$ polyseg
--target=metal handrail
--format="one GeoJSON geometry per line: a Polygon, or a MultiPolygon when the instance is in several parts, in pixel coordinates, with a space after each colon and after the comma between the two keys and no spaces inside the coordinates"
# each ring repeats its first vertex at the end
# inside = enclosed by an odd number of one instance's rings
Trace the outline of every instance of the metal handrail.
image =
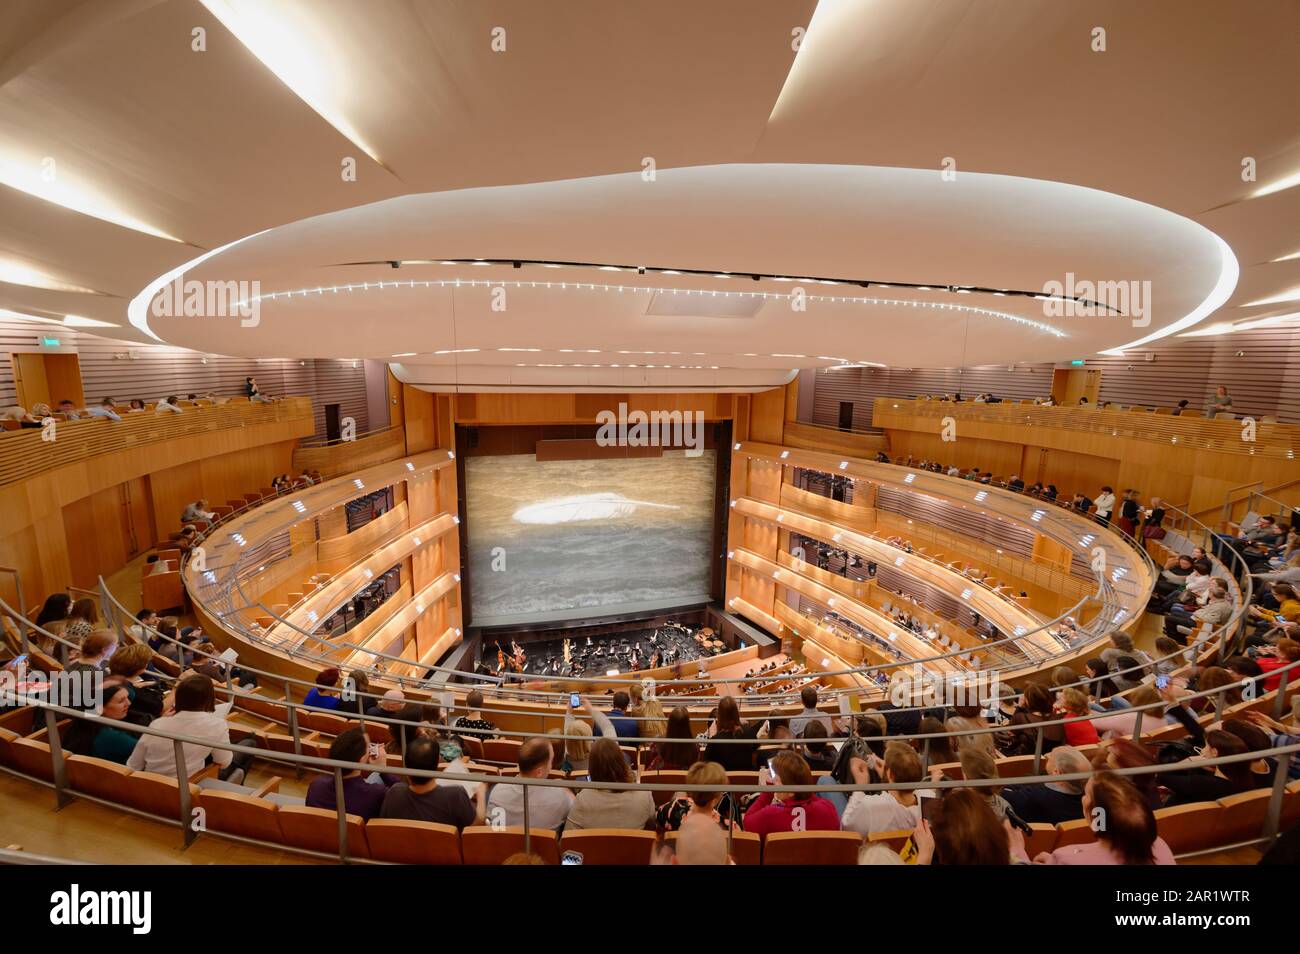
{"type": "MultiPolygon", "coordinates": [[[[451,772],[410,769],[405,766],[384,766],[384,773],[412,780],[462,782],[565,788],[571,790],[699,792],[748,794],[758,789],[811,795],[842,794],[994,787],[1005,788],[1048,781],[1086,783],[1093,772],[983,779],[932,779],[913,782],[846,783],[793,785],[774,780],[772,785],[728,782],[722,785],[705,785],[682,782],[616,782],[487,775],[471,772],[451,772]]],[[[1270,801],[1260,837],[1249,842],[1271,840],[1278,832],[1290,761],[1300,749],[1300,742],[1242,754],[1112,770],[1118,776],[1137,776],[1196,768],[1210,768],[1268,757],[1276,758],[1270,801]]],[[[189,743],[205,749],[257,754],[256,749],[170,732],[162,732],[151,726],[137,728],[140,734],[171,741],[178,788],[178,815],[186,848],[198,837],[192,822],[191,797],[183,745],[189,743]]],[[[277,759],[294,765],[300,773],[308,767],[329,771],[334,776],[340,862],[348,863],[348,817],[343,790],[344,774],[374,772],[375,765],[294,753],[277,753],[277,759]]],[[[102,726],[121,727],[118,721],[37,701],[36,706],[44,710],[50,750],[53,787],[60,808],[77,796],[69,793],[67,766],[57,725],[59,717],[79,718],[102,726]]],[[[523,851],[531,850],[530,798],[523,798],[523,851]]],[[[232,836],[258,844],[270,843],[240,836],[232,836]]],[[[4,770],[25,778],[31,777],[7,768],[4,770]]],[[[734,828],[728,832],[729,847],[734,828]]],[[[280,851],[287,846],[274,844],[280,851]]]]}
{"type": "MultiPolygon", "coordinates": [[[[354,716],[350,713],[319,706],[311,706],[293,702],[289,695],[288,688],[290,682],[315,687],[315,684],[285,676],[249,669],[259,676],[267,676],[269,680],[282,682],[286,686],[285,701],[263,700],[275,704],[284,705],[290,712],[290,723],[297,741],[297,721],[292,712],[300,709],[305,711],[333,715],[350,719],[354,716]]],[[[1056,725],[1076,721],[1090,721],[1128,712],[1165,705],[1161,702],[1148,704],[1143,707],[1133,707],[1096,713],[1087,716],[1032,724],[1036,726],[1056,725]]],[[[1010,731],[1006,726],[993,726],[980,729],[970,729],[953,732],[926,734],[892,735],[891,738],[921,740],[931,738],[1005,731],[1010,731]]],[[[432,725],[427,723],[357,714],[354,718],[388,724],[417,727],[432,725]]],[[[1281,686],[1277,697],[1279,708],[1285,693],[1289,671],[1296,665],[1300,665],[1300,661],[1279,668],[1268,675],[1282,674],[1281,686]]],[[[921,711],[932,711],[940,706],[922,704],[888,710],[894,713],[921,711]]],[[[498,707],[488,711],[498,714],[524,715],[534,717],[540,715],[534,710],[511,710],[498,707]]],[[[1179,658],[1185,662],[1188,649],[1180,647],[1176,652],[1152,661],[1151,665],[1179,658]]],[[[683,741],[659,737],[653,738],[638,737],[617,737],[621,741],[640,743],[663,741],[683,741]]],[[[1085,689],[1098,680],[1091,678],[1085,678],[1075,683],[1054,687],[1055,691],[1076,687],[1085,689]]],[[[529,738],[537,733],[497,728],[493,734],[504,736],[517,735],[529,738]]],[[[1145,672],[1146,666],[1139,663],[1137,667],[1116,671],[1110,675],[1124,675],[1134,672],[1145,672]]],[[[1220,653],[1222,656],[1222,641],[1234,627],[1235,618],[1222,627],[1220,653]]],[[[1223,694],[1229,686],[1216,690],[1208,690],[1198,695],[1184,698],[1198,698],[1203,695],[1223,694]]],[[[379,702],[384,697],[374,693],[356,693],[357,698],[372,698],[379,702]]],[[[717,739],[721,743],[754,744],[754,740],[747,739],[733,740],[717,739]]],[[[205,652],[194,651],[195,656],[201,655],[216,662],[221,662],[219,657],[205,652]]],[[[59,635],[34,627],[44,635],[67,643],[59,635]]],[[[554,738],[590,740],[591,736],[550,736],[554,738]]],[[[0,599],[0,609],[12,615],[12,608],[0,599]]],[[[155,632],[160,638],[176,644],[183,650],[178,641],[155,632]]],[[[624,716],[635,721],[647,721],[645,716],[624,716]]],[[[1214,641],[1211,637],[1196,645],[1208,646],[1214,641]]],[[[455,731],[454,724],[433,726],[455,731]]],[[[227,681],[227,688],[233,695],[237,692],[227,681]]],[[[836,741],[847,737],[833,736],[827,741],[836,741]]],[[[870,714],[874,709],[852,715],[870,714]]],[[[1242,681],[1242,685],[1255,681],[1247,679],[1242,681]]],[[[109,597],[117,605],[114,597],[108,592],[109,597]]],[[[750,699],[760,699],[751,695],[750,699]]]]}

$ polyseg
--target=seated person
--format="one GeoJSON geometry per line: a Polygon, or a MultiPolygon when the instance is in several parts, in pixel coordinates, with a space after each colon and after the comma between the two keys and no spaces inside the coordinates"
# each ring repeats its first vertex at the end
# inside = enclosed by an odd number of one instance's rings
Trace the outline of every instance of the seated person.
{"type": "MultiPolygon", "coordinates": [[[[607,790],[590,788],[579,791],[570,812],[566,828],[619,828],[644,829],[653,821],[656,809],[652,793],[644,790],[607,790]]],[[[635,779],[617,742],[610,738],[601,738],[593,743],[589,755],[589,777],[592,782],[633,783],[635,779]]]]}
{"type": "Polygon", "coordinates": [[[485,740],[494,738],[495,725],[488,720],[484,719],[481,710],[483,703],[483,696],[481,691],[476,689],[470,691],[466,696],[466,714],[457,718],[453,726],[462,737],[471,737],[485,740]]]}
{"type": "MultiPolygon", "coordinates": [[[[662,830],[679,830],[688,819],[699,817],[706,818],[724,829],[741,824],[738,802],[729,793],[719,792],[696,791],[688,794],[684,792],[675,793],[670,800],[660,807],[656,815],[656,828],[662,830]]],[[[685,779],[687,785],[708,785],[725,786],[730,782],[722,766],[717,763],[700,761],[695,763],[688,769],[685,779]]]]}
{"type": "Polygon", "coordinates": [[[161,399],[155,407],[155,413],[183,413],[183,409],[179,406],[177,397],[172,394],[161,399]]]}
{"type": "MultiPolygon", "coordinates": [[[[1004,790],[1003,796],[1020,818],[1029,823],[1057,824],[1081,818],[1084,781],[1063,781],[1010,787],[1004,790]]],[[[1091,767],[1087,759],[1075,748],[1067,745],[1057,747],[1046,755],[1044,763],[1048,775],[1064,775],[1090,772],[1091,767]]]]}
{"type": "MultiPolygon", "coordinates": [[[[841,821],[842,828],[865,834],[914,828],[921,817],[921,810],[916,790],[897,789],[876,793],[855,792],[850,796],[841,821]]],[[[884,761],[869,752],[869,762],[854,758],[850,764],[854,784],[866,785],[872,782],[871,768],[882,781],[899,784],[919,782],[924,778],[920,758],[911,746],[901,741],[891,741],[886,744],[884,761]]]]}
{"type": "Polygon", "coordinates": [[[340,678],[340,671],[336,668],[329,668],[320,672],[315,679],[315,685],[306,695],[303,701],[304,706],[335,710],[340,707],[342,700],[337,688],[340,678]]]}
{"type": "MultiPolygon", "coordinates": [[[[381,782],[371,781],[372,772],[357,769],[344,772],[342,781],[345,811],[368,820],[379,817],[389,788],[381,782]]],[[[382,751],[375,752],[362,728],[354,727],[341,732],[330,745],[329,758],[336,761],[382,765],[386,764],[382,751]]],[[[315,778],[307,787],[306,807],[335,810],[337,806],[336,779],[332,773],[315,778]]]]}
{"type": "MultiPolygon", "coordinates": [[[[449,825],[462,829],[468,826],[483,824],[486,816],[486,783],[480,783],[475,800],[471,801],[464,788],[454,783],[440,784],[438,779],[406,776],[389,788],[384,798],[379,817],[386,819],[405,819],[449,825]]],[[[405,767],[412,770],[437,771],[439,764],[439,749],[436,740],[420,736],[411,740],[406,749],[405,767]]]]}
{"type": "Polygon", "coordinates": [[[770,787],[779,785],[809,786],[813,785],[813,777],[805,760],[794,752],[782,751],[772,759],[776,779],[766,770],[759,771],[760,784],[766,789],[750,805],[744,817],[744,830],[761,834],[802,830],[839,830],[840,824],[834,805],[824,797],[806,792],[785,792],[770,787]]]}
{"type": "Polygon", "coordinates": [[[102,759],[123,765],[127,764],[139,741],[137,734],[128,730],[126,721],[130,706],[130,698],[125,685],[118,683],[104,686],[100,700],[101,709],[98,714],[103,718],[117,720],[123,724],[123,728],[98,724],[78,719],[64,732],[63,745],[68,752],[102,759]]]}
{"type": "MultiPolygon", "coordinates": [[[[488,817],[494,825],[501,824],[513,827],[524,825],[524,799],[528,801],[529,823],[531,827],[558,830],[564,826],[575,800],[571,789],[549,786],[528,786],[503,782],[493,787],[488,802],[488,817]]],[[[554,752],[550,741],[543,737],[526,739],[519,747],[516,757],[520,778],[543,779],[548,777],[554,761],[554,752]]]]}

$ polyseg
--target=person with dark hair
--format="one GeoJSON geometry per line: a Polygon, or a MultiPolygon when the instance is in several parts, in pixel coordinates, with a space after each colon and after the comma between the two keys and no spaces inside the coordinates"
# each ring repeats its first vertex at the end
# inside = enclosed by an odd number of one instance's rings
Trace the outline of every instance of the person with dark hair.
{"type": "MultiPolygon", "coordinates": [[[[564,826],[574,802],[573,791],[560,787],[503,783],[493,786],[488,803],[488,818],[495,825],[524,826],[524,802],[527,801],[529,826],[559,831],[564,826]]],[[[554,752],[551,742],[543,737],[534,737],[524,741],[519,747],[516,757],[519,778],[547,779],[554,761],[554,752]]]]}
{"type": "MultiPolygon", "coordinates": [[[[1171,792],[1165,807],[1204,801],[1212,801],[1251,790],[1258,785],[1247,759],[1210,768],[1180,768],[1181,762],[1171,766],[1172,771],[1159,773],[1159,784],[1171,792]]],[[[1190,762],[1247,754],[1247,745],[1237,736],[1224,730],[1212,730],[1205,733],[1205,744],[1190,762]]]]}
{"type": "Polygon", "coordinates": [[[616,735],[619,739],[630,739],[639,737],[639,728],[636,720],[628,717],[628,709],[630,701],[629,694],[625,691],[619,690],[614,693],[612,701],[613,705],[607,716],[614,727],[616,735]]]}
{"type": "Polygon", "coordinates": [[[800,691],[800,698],[804,709],[790,721],[790,732],[795,737],[802,737],[807,724],[814,721],[820,722],[825,728],[828,737],[834,729],[831,718],[817,709],[819,695],[815,685],[807,685],[800,691]]]}
{"type": "MultiPolygon", "coordinates": [[[[67,619],[72,606],[72,600],[70,595],[64,592],[50,594],[46,599],[35,621],[36,626],[56,635],[62,634],[67,623],[67,619]]],[[[37,634],[36,642],[48,650],[52,648],[44,637],[37,634]]]]}
{"type": "Polygon", "coordinates": [[[319,672],[315,679],[315,685],[306,695],[303,701],[304,706],[335,710],[341,706],[342,700],[336,688],[340,678],[340,671],[336,668],[328,668],[319,672]]]}
{"type": "MultiPolygon", "coordinates": [[[[368,820],[379,817],[388,789],[384,783],[369,780],[370,772],[356,769],[344,771],[342,783],[345,811],[368,820]]],[[[383,756],[372,747],[362,727],[353,727],[341,732],[330,745],[329,758],[338,761],[366,764],[384,764],[383,756]]],[[[308,785],[305,803],[307,807],[335,810],[337,806],[337,793],[335,776],[331,773],[318,777],[308,785]]]]}
{"type": "Polygon", "coordinates": [[[1009,823],[999,820],[985,798],[971,789],[955,789],[938,801],[932,821],[919,820],[913,835],[917,850],[916,864],[961,865],[1009,865],[1012,859],[1009,823]]]}
{"type": "MultiPolygon", "coordinates": [[[[138,735],[123,728],[108,726],[77,719],[64,733],[62,741],[65,750],[74,754],[90,756],[125,765],[127,764],[139,740],[138,735]]],[[[130,706],[130,697],[124,684],[112,684],[104,686],[100,700],[100,717],[125,722],[130,706]]]]}
{"type": "Polygon", "coordinates": [[[1118,694],[1121,690],[1109,676],[1110,671],[1105,661],[1100,658],[1093,658],[1086,661],[1087,676],[1093,681],[1087,688],[1091,695],[1098,700],[1107,699],[1118,694]]]}
{"type": "MultiPolygon", "coordinates": [[[[1054,696],[1050,688],[1038,682],[1029,682],[1024,687],[1020,701],[1010,718],[1008,731],[998,733],[999,747],[1003,754],[1008,756],[1034,754],[1037,744],[1037,730],[1031,727],[1038,723],[1055,721],[1056,717],[1053,711],[1054,696]]],[[[1043,739],[1042,750],[1045,753],[1066,741],[1062,725],[1049,725],[1042,728],[1043,739]]],[[[936,765],[937,759],[932,755],[930,762],[936,765]]],[[[946,761],[956,761],[950,757],[946,761]]]]}
{"type": "Polygon", "coordinates": [[[127,634],[137,642],[150,645],[154,637],[151,630],[156,629],[160,620],[158,613],[150,608],[143,608],[135,614],[137,622],[127,628],[127,634]]]}
{"type": "Polygon", "coordinates": [[[494,738],[495,725],[490,721],[485,719],[482,714],[483,696],[481,690],[473,689],[466,696],[465,703],[466,713],[455,720],[453,727],[462,738],[471,737],[481,740],[494,738]]]}
{"type": "MultiPolygon", "coordinates": [[[[222,768],[220,779],[237,784],[242,782],[246,767],[253,758],[253,752],[241,753],[238,757],[229,749],[215,746],[231,744],[226,716],[232,705],[228,702],[216,707],[212,680],[200,674],[192,674],[178,679],[172,694],[172,713],[156,719],[151,725],[153,729],[211,741],[215,745],[182,744],[185,777],[191,777],[201,770],[209,759],[222,768]]],[[[141,738],[126,765],[136,771],[147,771],[176,778],[175,747],[171,739],[147,735],[141,738]]]]}
{"type": "Polygon", "coordinates": [[[700,747],[693,737],[689,712],[685,706],[676,706],[668,714],[665,739],[672,740],[659,743],[656,755],[650,766],[650,770],[686,770],[699,761],[700,747]]]}
{"type": "Polygon", "coordinates": [[[811,721],[806,724],[802,737],[803,741],[803,756],[808,763],[812,771],[831,771],[834,767],[836,760],[836,751],[832,748],[827,740],[827,730],[820,721],[811,721]]]}
{"type": "MultiPolygon", "coordinates": [[[[405,819],[451,825],[459,829],[473,825],[482,825],[486,816],[486,783],[480,783],[473,803],[462,786],[452,783],[440,784],[437,778],[405,776],[389,788],[384,798],[379,817],[386,819],[405,819]]],[[[426,771],[437,771],[439,764],[439,748],[436,740],[417,736],[408,746],[404,764],[407,769],[426,771]]]]}
{"type": "MultiPolygon", "coordinates": [[[[1155,814],[1144,797],[1128,779],[1109,771],[1099,771],[1088,780],[1083,797],[1083,817],[1105,821],[1095,826],[1096,841],[1072,845],[1041,853],[1034,859],[1034,863],[1068,865],[1176,865],[1172,850],[1158,835],[1155,814]]],[[[1020,858],[1027,860],[1023,836],[1017,831],[1011,835],[1012,848],[1020,858]]]]}
{"type": "MultiPolygon", "coordinates": [[[[570,811],[566,827],[575,829],[590,828],[618,828],[645,829],[654,818],[656,807],[652,793],[647,790],[612,790],[589,788],[579,792],[570,811]]],[[[623,783],[630,784],[635,780],[622,751],[615,739],[601,738],[593,743],[589,758],[589,777],[592,782],[623,783]]]]}
{"type": "Polygon", "coordinates": [[[743,739],[747,737],[742,724],[738,705],[733,697],[725,696],[720,699],[710,738],[718,740],[708,742],[705,747],[704,760],[721,764],[726,771],[745,771],[753,768],[753,748],[748,745],[720,741],[726,739],[743,739]]]}
{"type": "Polygon", "coordinates": [[[839,819],[833,804],[819,795],[807,792],[788,792],[778,789],[770,790],[768,786],[812,786],[814,780],[807,763],[799,754],[783,750],[772,758],[772,772],[765,768],[759,771],[760,784],[766,789],[750,805],[744,816],[744,830],[762,834],[793,831],[840,830],[839,819]]]}

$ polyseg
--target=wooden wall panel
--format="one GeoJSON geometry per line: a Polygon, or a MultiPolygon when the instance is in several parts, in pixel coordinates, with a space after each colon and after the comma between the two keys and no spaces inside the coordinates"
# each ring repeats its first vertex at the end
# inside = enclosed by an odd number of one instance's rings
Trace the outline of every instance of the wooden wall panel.
{"type": "MultiPolygon", "coordinates": [[[[1300,422],[1300,324],[1255,329],[1213,337],[1163,339],[1121,356],[1086,355],[1086,369],[1101,371],[1099,400],[1120,404],[1171,406],[1187,398],[1193,407],[1203,407],[1220,383],[1229,386],[1237,413],[1276,416],[1283,421],[1300,422]]],[[[1006,400],[1030,399],[1051,393],[1053,364],[1025,364],[1009,369],[1005,365],[951,369],[857,368],[817,372],[812,422],[834,427],[838,424],[839,401],[851,401],[855,404],[854,430],[871,430],[872,403],[876,397],[904,397],[961,392],[967,399],[987,390],[1006,400]]]]}
{"type": "Polygon", "coordinates": [[[181,348],[112,340],[74,329],[0,318],[0,395],[0,408],[16,403],[13,373],[8,352],[34,350],[41,335],[55,334],[65,346],[76,350],[81,369],[81,383],[87,400],[96,402],[109,395],[123,404],[136,397],[152,402],[163,395],[213,392],[219,395],[243,395],[245,376],[255,376],[262,392],[273,396],[296,395],[311,396],[316,416],[316,434],[324,435],[324,405],[340,402],[342,414],[356,419],[358,434],[370,428],[365,388],[365,372],[361,361],[328,359],[289,359],[243,358],[201,353],[181,348]]]}

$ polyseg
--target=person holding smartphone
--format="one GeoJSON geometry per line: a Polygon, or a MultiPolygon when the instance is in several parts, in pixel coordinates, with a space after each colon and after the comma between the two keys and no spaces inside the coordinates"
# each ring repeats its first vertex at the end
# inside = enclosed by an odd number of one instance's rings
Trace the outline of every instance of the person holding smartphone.
{"type": "Polygon", "coordinates": [[[744,817],[743,826],[746,831],[762,834],[776,832],[828,830],[839,830],[840,824],[833,803],[814,793],[772,791],[770,786],[779,785],[801,786],[814,784],[814,779],[806,761],[793,751],[781,751],[772,758],[770,768],[766,767],[758,773],[760,786],[765,789],[751,804],[744,817]]]}
{"type": "MultiPolygon", "coordinates": [[[[387,784],[370,780],[372,773],[358,769],[344,773],[343,779],[344,806],[347,812],[368,820],[379,816],[388,788],[387,784]]],[[[333,760],[381,766],[387,764],[382,746],[372,746],[361,727],[353,727],[336,736],[330,747],[329,758],[333,760]]],[[[330,774],[318,777],[309,784],[306,796],[306,807],[335,810],[337,806],[335,778],[330,774]]]]}
{"type": "MultiPolygon", "coordinates": [[[[929,790],[897,789],[876,793],[854,792],[850,797],[841,821],[841,828],[867,835],[877,832],[914,828],[922,816],[918,796],[933,795],[929,790]]],[[[869,761],[855,758],[850,761],[850,770],[855,784],[871,784],[871,770],[888,783],[900,784],[920,782],[924,776],[919,756],[911,746],[901,741],[887,742],[883,760],[869,752],[869,761]]]]}

